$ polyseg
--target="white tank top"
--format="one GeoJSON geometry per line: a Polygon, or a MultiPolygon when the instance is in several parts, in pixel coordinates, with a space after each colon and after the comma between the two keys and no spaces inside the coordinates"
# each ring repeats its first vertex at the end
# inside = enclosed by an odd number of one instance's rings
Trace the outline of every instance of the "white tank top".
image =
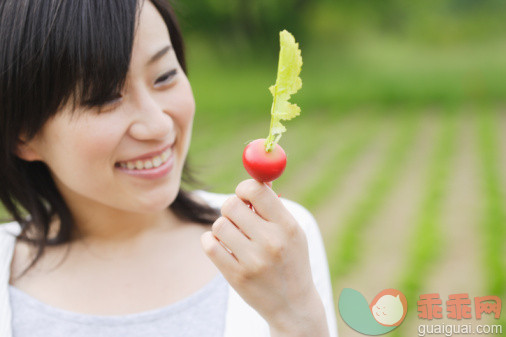
{"type": "Polygon", "coordinates": [[[198,291],[188,297],[166,307],[134,314],[111,316],[102,316],[76,313],[53,307],[38,300],[11,285],[9,287],[10,300],[12,309],[13,337],[156,337],[222,337],[224,333],[225,316],[227,307],[228,285],[222,274],[218,274],[215,278],[198,291]]]}

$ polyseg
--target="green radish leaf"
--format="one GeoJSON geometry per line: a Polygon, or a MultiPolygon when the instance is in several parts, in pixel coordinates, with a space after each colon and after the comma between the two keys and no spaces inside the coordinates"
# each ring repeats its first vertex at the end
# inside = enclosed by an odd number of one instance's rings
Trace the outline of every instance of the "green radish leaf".
{"type": "Polygon", "coordinates": [[[300,114],[300,107],[289,102],[291,95],[296,93],[302,86],[302,81],[299,76],[302,65],[301,51],[292,34],[285,30],[280,32],[280,50],[276,83],[269,88],[273,96],[273,103],[271,109],[271,121],[269,134],[266,140],[265,147],[267,152],[271,151],[278,142],[282,134],[286,129],[281,123],[282,120],[290,120],[300,114]]]}

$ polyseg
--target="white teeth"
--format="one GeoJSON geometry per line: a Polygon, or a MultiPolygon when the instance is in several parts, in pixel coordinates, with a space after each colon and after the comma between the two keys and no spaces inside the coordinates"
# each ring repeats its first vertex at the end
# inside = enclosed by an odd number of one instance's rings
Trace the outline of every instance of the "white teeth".
{"type": "Polygon", "coordinates": [[[130,170],[135,170],[149,169],[156,168],[160,166],[164,163],[171,157],[172,153],[172,149],[170,148],[164,152],[160,155],[156,156],[149,160],[141,160],[124,162],[118,163],[122,168],[126,168],[130,170]]]}
{"type": "Polygon", "coordinates": [[[158,156],[156,156],[153,160],[153,166],[155,167],[159,167],[162,163],[162,158],[161,158],[158,156]]]}

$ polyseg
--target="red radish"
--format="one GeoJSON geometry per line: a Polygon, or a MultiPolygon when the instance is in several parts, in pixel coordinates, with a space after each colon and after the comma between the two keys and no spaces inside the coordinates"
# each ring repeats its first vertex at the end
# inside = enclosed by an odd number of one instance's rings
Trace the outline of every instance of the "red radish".
{"type": "Polygon", "coordinates": [[[280,32],[280,50],[277,75],[275,84],[268,88],[273,97],[273,103],[271,107],[271,120],[268,137],[265,139],[257,139],[249,143],[244,150],[243,155],[243,164],[248,173],[256,180],[263,183],[268,183],[278,178],[284,171],[286,164],[286,154],[278,142],[286,128],[282,125],[281,121],[286,120],[291,120],[300,114],[300,107],[289,102],[291,95],[296,93],[302,86],[302,81],[299,75],[301,70],[302,62],[301,52],[292,34],[284,30],[280,32]]]}
{"type": "Polygon", "coordinates": [[[276,144],[275,145],[272,151],[267,152],[265,149],[265,145],[266,139],[256,139],[248,144],[244,150],[242,158],[244,167],[251,177],[260,182],[270,182],[278,178],[284,171],[286,164],[286,154],[280,145],[276,144]]]}

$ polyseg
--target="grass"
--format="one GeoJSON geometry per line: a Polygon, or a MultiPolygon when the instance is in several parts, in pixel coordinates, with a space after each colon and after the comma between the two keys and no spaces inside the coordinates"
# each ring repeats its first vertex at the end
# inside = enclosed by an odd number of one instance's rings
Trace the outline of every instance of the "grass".
{"type": "MultiPolygon", "coordinates": [[[[501,175],[498,160],[500,156],[500,149],[498,137],[499,132],[497,127],[498,123],[498,115],[487,109],[483,109],[481,113],[477,114],[478,119],[477,128],[479,154],[481,161],[481,181],[484,198],[483,199],[484,206],[483,215],[480,223],[483,246],[482,257],[484,269],[488,283],[487,288],[490,294],[502,297],[506,294],[506,260],[505,256],[506,248],[506,216],[505,207],[506,201],[504,188],[501,181],[501,175]]],[[[506,326],[506,318],[503,314],[500,323],[504,329],[506,326]]]]}
{"type": "MultiPolygon", "coordinates": [[[[426,187],[419,209],[413,232],[410,241],[410,249],[407,253],[407,261],[401,281],[398,288],[405,294],[407,301],[411,306],[408,310],[416,315],[416,303],[422,286],[430,273],[431,268],[440,256],[440,247],[442,242],[440,229],[442,225],[439,221],[445,199],[446,183],[450,173],[451,158],[455,148],[455,118],[453,113],[446,111],[444,115],[443,125],[430,162],[427,174],[426,187]]],[[[396,337],[406,335],[402,325],[391,335],[396,337]]]]}
{"type": "Polygon", "coordinates": [[[486,267],[487,279],[489,283],[488,287],[491,292],[495,294],[501,294],[505,293],[506,281],[506,267],[504,255],[497,252],[504,252],[504,244],[506,237],[506,219],[504,206],[505,204],[504,192],[501,184],[498,160],[499,156],[497,121],[497,116],[489,111],[486,110],[477,115],[478,119],[477,127],[478,135],[479,154],[481,159],[482,179],[482,185],[484,197],[484,212],[482,221],[483,235],[483,245],[485,248],[483,260],[486,267]]]}
{"type": "Polygon", "coordinates": [[[362,199],[355,204],[346,218],[343,223],[339,224],[342,229],[336,236],[334,242],[336,243],[330,248],[329,257],[330,270],[331,278],[334,280],[348,273],[353,264],[357,263],[360,257],[361,245],[361,234],[366,228],[373,217],[380,209],[389,192],[395,184],[397,176],[402,168],[405,157],[413,143],[417,128],[420,115],[413,113],[409,113],[399,116],[398,120],[400,124],[396,127],[395,134],[384,157],[379,165],[375,174],[365,189],[365,193],[362,199]]]}
{"type": "Polygon", "coordinates": [[[340,187],[345,175],[351,168],[359,156],[367,147],[373,141],[379,130],[378,118],[376,114],[368,117],[359,128],[355,129],[355,133],[348,134],[341,140],[342,146],[335,151],[320,169],[313,182],[306,185],[303,191],[299,202],[310,210],[313,210],[340,187]]]}
{"type": "Polygon", "coordinates": [[[300,186],[312,185],[314,180],[317,176],[307,173],[313,171],[315,166],[320,165],[321,153],[326,153],[329,148],[335,145],[334,140],[347,132],[344,122],[345,118],[351,118],[347,116],[340,115],[331,117],[327,117],[322,115],[316,115],[313,117],[301,116],[300,119],[296,119],[286,125],[291,129],[282,138],[280,142],[287,154],[287,166],[283,174],[275,182],[275,186],[282,194],[287,187],[295,182],[300,186]],[[297,181],[300,177],[304,177],[301,181],[297,181]]]}

